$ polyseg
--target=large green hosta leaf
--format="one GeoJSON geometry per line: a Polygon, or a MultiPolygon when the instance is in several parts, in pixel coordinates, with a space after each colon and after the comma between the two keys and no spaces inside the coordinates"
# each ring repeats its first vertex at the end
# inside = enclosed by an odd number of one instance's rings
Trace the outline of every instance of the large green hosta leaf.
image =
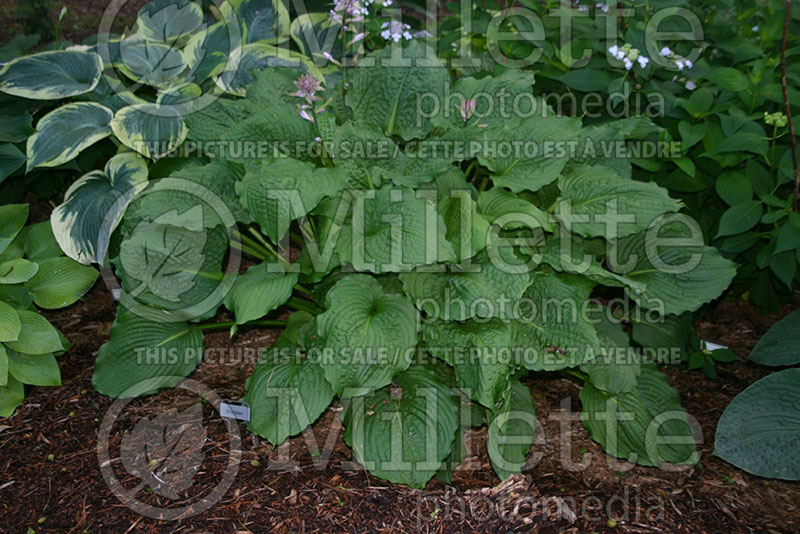
{"type": "Polygon", "coordinates": [[[41,386],[56,386],[61,385],[61,377],[59,368],[55,357],[51,353],[33,355],[25,354],[18,354],[11,351],[7,353],[8,363],[8,374],[23,383],[27,384],[41,386]]]}
{"type": "Polygon", "coordinates": [[[69,258],[63,257],[45,259],[39,262],[39,268],[35,276],[28,281],[26,286],[37,306],[47,309],[55,309],[70,306],[92,288],[99,274],[94,268],[80,264],[69,258]]]}
{"type": "Polygon", "coordinates": [[[199,329],[186,323],[165,321],[157,322],[146,319],[120,307],[107,342],[99,349],[93,376],[93,385],[99,392],[114,397],[133,397],[152,393],[162,388],[174,387],[198,365],[203,356],[203,336],[199,329]]]}
{"type": "Polygon", "coordinates": [[[234,313],[237,324],[245,323],[262,317],[283,304],[291,297],[293,289],[298,280],[298,273],[285,273],[270,271],[270,264],[262,263],[262,264],[250,267],[245,274],[239,276],[225,299],[225,306],[234,313]]]}
{"type": "Polygon", "coordinates": [[[24,98],[42,100],[57,100],[86,93],[94,89],[102,75],[103,65],[101,57],[95,53],[79,51],[50,51],[17,58],[7,64],[0,72],[0,91],[5,93],[24,98]]]}
{"type": "Polygon", "coordinates": [[[43,317],[38,312],[18,309],[17,313],[21,324],[20,336],[17,340],[5,342],[8,348],[19,353],[37,355],[64,351],[66,348],[59,332],[43,317]]]}
{"type": "Polygon", "coordinates": [[[348,388],[378,388],[390,383],[394,376],[408,367],[417,343],[417,314],[412,304],[400,295],[386,294],[377,281],[368,275],[351,275],[340,280],[328,293],[325,299],[327,311],[317,317],[318,333],[324,345],[333,354],[322,362],[326,377],[337,394],[347,396],[355,394],[348,388]]]}
{"type": "Polygon", "coordinates": [[[29,215],[29,209],[27,204],[8,204],[0,206],[0,253],[2,255],[24,227],[29,215]]]}
{"type": "Polygon", "coordinates": [[[621,323],[613,320],[609,317],[610,309],[604,307],[597,316],[593,317],[596,322],[595,327],[599,340],[599,348],[594,360],[582,365],[581,369],[589,375],[591,383],[594,387],[612,394],[624,393],[633,389],[637,383],[637,378],[641,371],[640,358],[632,351],[629,334],[623,330],[621,323]]]}
{"type": "Polygon", "coordinates": [[[610,454],[642,465],[657,466],[664,462],[679,464],[691,464],[698,460],[691,426],[681,405],[677,391],[668,385],[666,377],[653,366],[642,367],[636,389],[617,395],[606,393],[587,383],[580,395],[582,406],[581,418],[590,435],[610,454]]]}
{"type": "Polygon", "coordinates": [[[502,405],[495,411],[491,413],[488,436],[488,450],[491,463],[499,478],[503,480],[512,474],[520,472],[524,466],[527,454],[535,440],[536,423],[535,404],[528,387],[514,379],[502,400],[502,405]]]}
{"type": "Polygon", "coordinates": [[[670,198],[667,191],[651,182],[647,183],[619,177],[612,169],[601,166],[575,168],[567,175],[559,178],[558,185],[561,192],[561,197],[557,204],[556,215],[572,232],[589,237],[604,237],[610,240],[630,235],[647,229],[654,219],[666,213],[679,211],[683,203],[670,198]]]}
{"type": "Polygon", "coordinates": [[[18,312],[11,306],[7,303],[0,300],[0,342],[14,341],[18,339],[21,329],[21,322],[18,312]]]}
{"type": "Polygon", "coordinates": [[[17,284],[26,282],[34,276],[38,270],[38,264],[22,258],[15,259],[6,261],[0,264],[0,284],[17,284]]]}
{"type": "Polygon", "coordinates": [[[433,100],[439,105],[443,100],[444,88],[449,79],[448,71],[443,62],[437,59],[434,51],[426,46],[422,41],[414,40],[404,47],[402,59],[390,58],[394,50],[391,46],[372,53],[361,60],[358,67],[351,70],[352,76],[347,96],[347,106],[352,110],[354,120],[380,127],[386,136],[398,135],[407,141],[414,138],[423,138],[432,130],[432,122],[426,116],[424,106],[431,107],[433,100]]]}
{"type": "Polygon", "coordinates": [[[177,109],[171,106],[147,103],[129,106],[116,113],[111,122],[111,128],[117,137],[124,145],[149,158],[157,159],[176,149],[186,138],[187,130],[182,118],[177,113],[177,109]]]}
{"type": "Polygon", "coordinates": [[[138,33],[148,40],[158,42],[171,42],[194,31],[202,25],[203,17],[202,2],[198,0],[156,0],[147,4],[139,10],[137,20],[138,33]]]}
{"type": "Polygon", "coordinates": [[[8,143],[6,144],[0,144],[0,183],[2,183],[5,179],[16,171],[26,163],[27,159],[26,155],[21,152],[15,145],[8,143]]]}
{"type": "Polygon", "coordinates": [[[113,114],[111,110],[99,104],[86,102],[78,102],[64,105],[45,115],[36,125],[37,132],[27,140],[28,171],[36,167],[54,167],[72,160],[84,149],[112,134],[111,125],[113,114]]]}
{"type": "Polygon", "coordinates": [[[352,399],[344,417],[345,430],[342,438],[353,448],[354,459],[364,466],[372,473],[391,482],[406,484],[415,488],[423,488],[440,467],[452,450],[455,432],[458,426],[458,406],[450,395],[449,388],[438,380],[432,371],[420,365],[414,365],[405,372],[397,376],[393,386],[384,388],[370,395],[352,399]]]}
{"type": "Polygon", "coordinates": [[[642,292],[630,291],[630,295],[642,308],[659,310],[669,314],[680,314],[687,311],[695,311],[703,304],[719,296],[729,285],[736,273],[735,263],[722,257],[715,248],[705,246],[701,237],[692,236],[685,226],[668,222],[656,236],[654,231],[649,237],[647,232],[636,234],[619,240],[617,249],[619,265],[611,265],[614,270],[628,278],[644,284],[646,288],[642,292]],[[654,240],[658,237],[683,239],[680,243],[663,242],[656,249],[654,240]],[[628,268],[629,261],[634,265],[628,268]],[[650,239],[650,247],[646,247],[650,239]]]}
{"type": "Polygon", "coordinates": [[[0,386],[0,417],[10,417],[16,408],[21,404],[24,399],[24,385],[12,376],[9,376],[6,386],[0,386]]]}
{"type": "Polygon", "coordinates": [[[24,141],[35,131],[32,127],[32,118],[28,110],[28,104],[26,101],[10,97],[2,96],[0,99],[0,116],[5,117],[0,126],[0,142],[7,143],[20,143],[24,141]]]}
{"type": "Polygon", "coordinates": [[[722,415],[717,428],[714,454],[748,472],[762,477],[795,480],[800,479],[800,396],[800,369],[788,369],[765,377],[750,386],[733,400],[722,415]]]}
{"type": "Polygon", "coordinates": [[[504,228],[515,229],[525,228],[530,229],[539,229],[552,232],[554,225],[551,215],[545,212],[530,202],[511,192],[501,187],[494,187],[481,193],[478,199],[478,210],[490,223],[500,225],[504,228]]]}
{"type": "Polygon", "coordinates": [[[64,253],[74,260],[86,264],[103,262],[110,243],[111,236],[122,218],[128,205],[147,185],[148,171],[146,162],[135,153],[122,153],[111,158],[106,165],[104,171],[92,171],[72,184],[65,194],[64,202],[51,213],[51,223],[54,235],[64,253]]]}

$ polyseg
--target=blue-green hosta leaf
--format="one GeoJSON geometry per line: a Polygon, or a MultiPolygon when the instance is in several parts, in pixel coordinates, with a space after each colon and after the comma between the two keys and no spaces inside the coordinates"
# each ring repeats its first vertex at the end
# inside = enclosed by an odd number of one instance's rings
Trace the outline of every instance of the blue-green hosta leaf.
{"type": "Polygon", "coordinates": [[[800,364],[800,310],[797,310],[771,327],[758,343],[751,353],[750,361],[763,365],[778,366],[786,366],[800,364]]]}
{"type": "Polygon", "coordinates": [[[599,344],[599,340],[586,308],[585,304],[595,283],[578,275],[538,272],[532,272],[530,285],[523,295],[523,301],[519,307],[519,317],[515,324],[516,328],[513,346],[533,349],[532,357],[525,356],[524,363],[526,368],[537,371],[548,370],[558,370],[583,364],[591,359],[599,344]]]}
{"type": "Polygon", "coordinates": [[[198,0],[156,0],[147,4],[139,10],[137,18],[138,33],[147,40],[158,42],[171,42],[183,36],[190,34],[201,26],[203,22],[203,16],[202,3],[198,0]]]}
{"type": "Polygon", "coordinates": [[[581,419],[592,438],[600,444],[607,453],[645,466],[658,466],[665,462],[677,464],[694,464],[698,459],[692,430],[676,390],[669,386],[666,376],[659,372],[655,366],[644,366],[641,371],[636,389],[617,395],[608,394],[587,383],[579,395],[582,404],[581,419]]]}
{"type": "MultiPolygon", "coordinates": [[[[659,237],[683,238],[683,243],[661,243],[657,249],[646,247],[646,231],[619,240],[617,250],[619,264],[610,266],[617,272],[628,278],[646,284],[643,292],[629,292],[630,296],[643,308],[659,310],[668,314],[680,314],[687,311],[696,311],[701,305],[718,297],[729,285],[736,273],[735,263],[722,257],[715,248],[705,246],[701,237],[691,237],[685,227],[667,223],[659,237]],[[634,266],[628,267],[629,262],[634,266]]],[[[651,241],[656,236],[650,236],[651,241]]]]}
{"type": "Polygon", "coordinates": [[[78,102],[64,105],[45,115],[36,125],[37,132],[30,137],[27,142],[28,171],[36,167],[54,167],[72,160],[84,149],[112,134],[111,125],[113,114],[111,110],[99,104],[86,102],[78,102]]]}
{"type": "Polygon", "coordinates": [[[26,287],[33,297],[34,301],[39,308],[52,309],[62,308],[72,304],[82,297],[94,284],[99,274],[94,268],[83,265],[69,258],[62,257],[44,259],[39,262],[39,268],[35,276],[27,282],[26,287]]]}
{"type": "Polygon", "coordinates": [[[103,75],[95,88],[91,91],[77,98],[77,100],[94,102],[110,109],[115,113],[128,106],[136,104],[145,104],[147,101],[136,95],[119,79],[111,77],[107,75],[103,75]]]}
{"type": "Polygon", "coordinates": [[[611,320],[609,316],[610,309],[604,308],[595,318],[596,322],[595,327],[599,340],[599,345],[595,360],[582,365],[581,369],[588,374],[592,385],[598,389],[614,394],[624,393],[633,389],[637,383],[637,378],[641,370],[640,360],[634,354],[630,344],[630,335],[624,331],[620,322],[611,320]]]}
{"type": "Polygon", "coordinates": [[[635,123],[630,120],[617,120],[602,125],[585,127],[580,130],[578,137],[578,144],[564,169],[564,173],[569,173],[575,168],[583,166],[593,166],[602,165],[615,171],[620,177],[630,179],[632,174],[630,161],[626,154],[618,149],[632,133],[635,123]]]}
{"type": "Polygon", "coordinates": [[[647,183],[619,177],[612,169],[601,166],[575,168],[567,175],[559,178],[558,183],[561,195],[555,215],[560,220],[573,232],[588,237],[604,237],[610,240],[630,235],[647,229],[652,221],[665,213],[678,211],[682,206],[681,202],[670,198],[667,191],[652,182],[647,183]]]}
{"type": "Polygon", "coordinates": [[[800,392],[800,369],[795,368],[774,373],[754,383],[736,397],[726,409],[719,422],[716,433],[714,454],[742,469],[758,476],[791,480],[800,480],[800,392]]]}
{"type": "Polygon", "coordinates": [[[228,309],[234,312],[237,324],[242,324],[262,317],[281,306],[291,297],[293,289],[298,280],[298,273],[290,273],[270,272],[269,264],[263,262],[262,264],[250,267],[245,274],[239,276],[225,299],[225,304],[228,309]]]}
{"type": "Polygon", "coordinates": [[[10,350],[7,354],[8,360],[8,373],[16,379],[25,384],[40,386],[56,386],[61,385],[61,377],[59,368],[55,357],[51,353],[33,355],[25,354],[19,354],[10,350]]]}
{"type": "Polygon", "coordinates": [[[233,0],[223,4],[221,11],[225,19],[230,18],[236,20],[242,27],[246,34],[246,43],[253,43],[264,41],[272,42],[286,36],[289,30],[289,14],[285,6],[282,2],[274,0],[233,0]]]}
{"type": "Polygon", "coordinates": [[[421,265],[452,261],[456,258],[452,246],[446,239],[446,228],[433,200],[419,197],[411,190],[387,185],[376,191],[363,192],[354,200],[351,220],[352,242],[338,241],[337,251],[346,257],[350,257],[355,268],[362,271],[366,270],[377,273],[396,272],[407,272],[421,265]],[[349,244],[350,250],[344,250],[349,244]]]}
{"type": "Polygon", "coordinates": [[[28,103],[24,100],[9,98],[7,102],[0,99],[0,116],[5,117],[0,126],[0,142],[7,143],[20,143],[26,140],[34,131],[32,127],[32,118],[28,110],[28,103]]]}
{"type": "Polygon", "coordinates": [[[652,349],[656,351],[671,351],[677,349],[679,358],[688,358],[689,340],[693,331],[693,320],[691,312],[680,315],[667,315],[656,318],[638,317],[642,314],[632,314],[632,325],[631,336],[634,342],[640,345],[645,349],[652,349]]]}
{"type": "Polygon", "coordinates": [[[115,65],[124,75],[134,82],[165,89],[178,82],[179,78],[186,68],[183,56],[180,50],[170,45],[145,40],[137,38],[124,39],[120,44],[120,56],[115,65]]]}
{"type": "Polygon", "coordinates": [[[38,100],[58,100],[86,93],[94,89],[102,75],[103,65],[101,57],[95,53],[79,51],[49,51],[20,57],[8,63],[0,72],[0,91],[19,97],[38,100]]]}
{"type": "Polygon", "coordinates": [[[0,206],[0,253],[4,253],[24,227],[29,215],[29,209],[27,204],[7,204],[0,206]]]}
{"type": "Polygon", "coordinates": [[[517,273],[507,272],[493,262],[487,253],[483,252],[463,266],[454,264],[447,271],[431,272],[424,267],[413,272],[400,274],[404,291],[415,304],[429,316],[438,320],[461,321],[472,318],[491,318],[496,317],[508,319],[514,317],[514,305],[521,297],[531,282],[529,273],[517,273]]]}
{"type": "Polygon", "coordinates": [[[182,144],[186,137],[187,130],[183,120],[177,113],[177,108],[148,103],[129,106],[116,113],[111,122],[111,128],[116,136],[124,145],[149,158],[157,159],[169,153],[182,144]]]}
{"type": "Polygon", "coordinates": [[[247,392],[244,400],[251,406],[251,418],[248,426],[249,430],[265,438],[274,446],[280,445],[287,437],[298,434],[317,419],[331,403],[335,394],[325,379],[321,366],[296,353],[283,360],[274,361],[266,356],[256,364],[253,373],[247,380],[246,386],[247,392]]]}
{"type": "Polygon", "coordinates": [[[19,317],[21,327],[19,339],[5,343],[8,348],[14,351],[25,354],[44,354],[64,351],[67,348],[58,331],[46,319],[36,312],[18,309],[16,310],[19,317]]]}
{"type": "Polygon", "coordinates": [[[488,442],[488,450],[491,464],[499,478],[503,480],[512,474],[520,472],[525,464],[527,455],[535,440],[536,423],[535,404],[528,387],[523,384],[518,380],[514,380],[501,400],[502,404],[497,410],[492,412],[489,423],[488,442]]]}
{"type": "Polygon", "coordinates": [[[396,374],[408,368],[411,354],[417,343],[417,314],[412,304],[403,297],[395,294],[385,294],[379,283],[369,275],[351,275],[340,280],[328,293],[325,299],[326,311],[317,317],[318,334],[325,346],[333,352],[332,357],[324,360],[322,364],[326,378],[339,396],[350,396],[354,394],[349,388],[379,388],[389,384],[396,374]]]}
{"type": "Polygon", "coordinates": [[[227,92],[241,96],[246,96],[246,87],[254,81],[256,72],[272,67],[286,67],[295,69],[300,73],[309,73],[319,80],[323,80],[324,76],[316,65],[306,57],[294,51],[260,42],[248,44],[235,50],[226,66],[225,70],[216,78],[216,83],[219,88],[227,92]]]}
{"type": "Polygon", "coordinates": [[[6,302],[0,300],[0,342],[14,341],[18,339],[21,329],[21,324],[19,316],[16,310],[6,302]]]}
{"type": "Polygon", "coordinates": [[[442,103],[445,85],[449,82],[449,75],[444,63],[437,59],[435,52],[420,40],[413,40],[403,48],[403,59],[392,59],[393,47],[388,47],[372,53],[362,59],[358,67],[351,70],[350,88],[347,94],[347,105],[352,110],[354,120],[380,127],[386,136],[398,135],[407,141],[416,138],[423,138],[433,129],[428,108],[432,102],[442,103]]]}
{"type": "Polygon", "coordinates": [[[0,266],[0,284],[16,284],[26,282],[34,276],[38,270],[38,264],[22,258],[5,261],[0,266]]]}
{"type": "Polygon", "coordinates": [[[455,370],[456,384],[464,391],[466,395],[490,409],[498,409],[510,384],[510,378],[516,368],[510,357],[506,362],[498,357],[502,349],[510,348],[512,344],[512,329],[509,323],[498,319],[487,322],[466,321],[462,322],[440,320],[424,324],[422,330],[425,346],[431,354],[453,366],[455,370]]]}
{"type": "Polygon", "coordinates": [[[275,162],[265,165],[257,172],[249,172],[236,187],[241,203],[259,225],[263,233],[274,243],[279,243],[286,234],[292,221],[305,216],[317,206],[323,197],[334,197],[344,186],[348,177],[341,169],[317,168],[312,165],[291,159],[280,159],[275,162]]]}
{"type": "Polygon", "coordinates": [[[6,144],[0,144],[0,183],[2,183],[5,179],[16,171],[26,163],[27,159],[26,155],[21,152],[15,145],[8,143],[6,144]]]}
{"type": "Polygon", "coordinates": [[[12,376],[9,376],[6,386],[0,386],[0,417],[9,417],[13,414],[15,409],[21,404],[24,399],[24,385],[12,376]]]}
{"type": "Polygon", "coordinates": [[[93,385],[98,392],[114,397],[135,397],[155,392],[162,388],[173,387],[194,370],[202,358],[204,345],[202,332],[197,328],[181,322],[153,321],[141,317],[120,307],[107,342],[99,349],[93,376],[93,385]]]}
{"type": "Polygon", "coordinates": [[[129,203],[140,192],[147,186],[148,171],[146,162],[136,154],[128,152],[116,155],[109,160],[104,171],[92,171],[72,184],[65,195],[64,202],[51,213],[51,224],[54,235],[64,253],[74,260],[85,264],[102,263],[106,255],[112,234],[121,220],[129,203]]]}
{"type": "Polygon", "coordinates": [[[354,459],[364,466],[373,474],[390,482],[406,484],[415,488],[423,488],[449,455],[453,447],[455,432],[458,426],[458,406],[450,395],[449,387],[439,381],[432,371],[420,365],[415,365],[396,377],[394,386],[384,388],[370,395],[353,399],[344,416],[344,441],[352,447],[354,459]]]}
{"type": "Polygon", "coordinates": [[[551,215],[540,209],[532,203],[505,189],[498,187],[494,187],[481,193],[478,199],[478,211],[492,224],[497,224],[509,229],[518,229],[522,228],[533,229],[539,228],[545,231],[552,231],[554,227],[551,215]]]}

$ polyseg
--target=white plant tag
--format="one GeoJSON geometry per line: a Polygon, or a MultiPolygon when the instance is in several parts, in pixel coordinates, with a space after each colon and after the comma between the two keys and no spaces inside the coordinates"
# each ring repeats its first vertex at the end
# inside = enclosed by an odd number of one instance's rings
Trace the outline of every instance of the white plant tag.
{"type": "Polygon", "coordinates": [[[245,402],[229,400],[224,400],[220,402],[219,411],[221,418],[234,419],[249,422],[250,420],[250,406],[245,402]]]}
{"type": "Polygon", "coordinates": [[[112,298],[115,302],[119,302],[121,298],[121,292],[122,292],[121,288],[112,288],[111,293],[112,291],[112,298]]]}
{"type": "Polygon", "coordinates": [[[703,343],[705,347],[706,350],[712,351],[720,349],[727,349],[730,347],[723,345],[707,341],[704,340],[703,343]]]}

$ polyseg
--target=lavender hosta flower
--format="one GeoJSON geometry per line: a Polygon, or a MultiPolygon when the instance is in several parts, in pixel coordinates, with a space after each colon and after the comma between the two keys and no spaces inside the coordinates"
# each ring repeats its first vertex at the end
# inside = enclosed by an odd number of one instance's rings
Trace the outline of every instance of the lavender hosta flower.
{"type": "Polygon", "coordinates": [[[693,67],[693,64],[691,60],[687,59],[676,59],[675,62],[676,67],[680,70],[689,69],[693,67]]]}
{"type": "Polygon", "coordinates": [[[358,0],[334,0],[334,6],[330,13],[332,19],[336,22],[343,25],[354,22],[362,21],[365,15],[369,13],[368,9],[358,0]]]}
{"type": "Polygon", "coordinates": [[[641,68],[645,68],[649,61],[649,58],[640,55],[637,59],[638,63],[640,64],[641,68]]]}
{"type": "Polygon", "coordinates": [[[381,26],[382,31],[381,35],[386,41],[391,40],[398,43],[401,39],[410,40],[413,38],[409,30],[411,29],[410,25],[397,21],[391,21],[389,22],[384,22],[381,26]]]}
{"type": "Polygon", "coordinates": [[[299,79],[294,81],[294,83],[298,90],[292,94],[298,97],[303,98],[309,103],[317,99],[316,92],[322,90],[321,84],[313,75],[307,74],[303,74],[299,79]]]}
{"type": "Polygon", "coordinates": [[[601,2],[597,2],[595,6],[598,10],[599,9],[605,13],[608,13],[609,9],[609,6],[606,4],[601,2]]]}
{"type": "Polygon", "coordinates": [[[457,106],[460,115],[465,123],[471,118],[474,113],[476,109],[477,101],[473,99],[463,101],[460,105],[457,106]]]}
{"type": "Polygon", "coordinates": [[[666,46],[662,48],[660,52],[660,55],[664,57],[669,57],[672,53],[671,49],[668,47],[666,46]]]}
{"type": "Polygon", "coordinates": [[[299,115],[304,119],[310,122],[315,122],[313,116],[305,109],[300,108],[299,111],[299,115]]]}
{"type": "Polygon", "coordinates": [[[696,81],[688,80],[685,85],[686,89],[690,90],[691,91],[695,90],[697,87],[696,81]]]}

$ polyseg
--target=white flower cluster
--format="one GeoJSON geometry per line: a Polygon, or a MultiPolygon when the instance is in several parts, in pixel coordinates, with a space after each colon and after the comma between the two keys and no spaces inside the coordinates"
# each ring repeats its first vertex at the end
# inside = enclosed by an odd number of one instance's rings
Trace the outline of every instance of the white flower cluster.
{"type": "Polygon", "coordinates": [[[410,25],[397,21],[386,21],[381,26],[382,31],[381,35],[386,41],[391,40],[398,43],[401,39],[411,40],[413,36],[409,31],[411,29],[410,25]]]}
{"type": "Polygon", "coordinates": [[[609,53],[618,60],[623,61],[626,70],[631,70],[634,65],[634,62],[638,62],[642,69],[651,61],[646,57],[640,54],[640,51],[628,44],[626,44],[621,47],[615,44],[608,49],[609,53]]]}
{"type": "Polygon", "coordinates": [[[693,67],[693,62],[687,58],[684,58],[674,53],[670,48],[665,46],[660,51],[661,56],[665,57],[673,61],[676,67],[681,71],[685,69],[689,69],[693,67]]]}
{"type": "Polygon", "coordinates": [[[362,21],[369,12],[367,8],[358,0],[334,0],[334,6],[330,13],[331,19],[344,26],[351,23],[362,21]]]}

